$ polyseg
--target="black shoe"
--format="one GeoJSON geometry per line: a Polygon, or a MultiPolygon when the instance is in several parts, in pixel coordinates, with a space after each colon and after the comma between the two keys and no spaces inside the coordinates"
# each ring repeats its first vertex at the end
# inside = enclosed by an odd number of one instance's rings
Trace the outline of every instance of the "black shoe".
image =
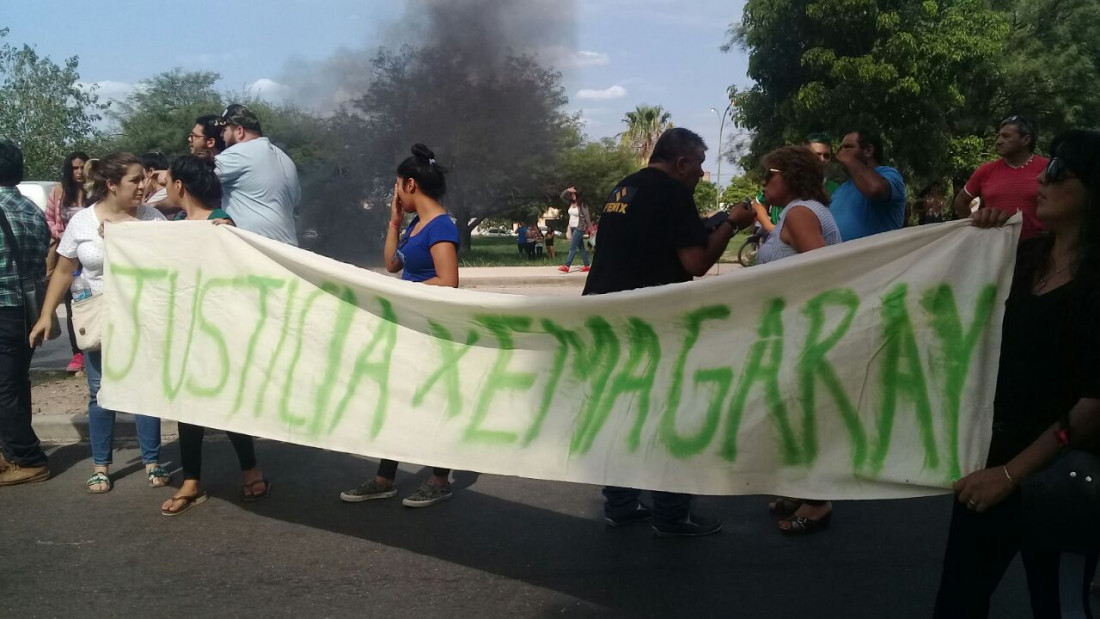
{"type": "Polygon", "coordinates": [[[652,518],[652,511],[648,508],[638,503],[635,510],[624,515],[613,517],[609,516],[605,516],[605,520],[608,525],[612,527],[616,527],[650,521],[652,518]]]}
{"type": "Polygon", "coordinates": [[[692,514],[682,521],[671,523],[655,523],[651,526],[658,537],[680,537],[703,536],[718,533],[722,528],[722,523],[717,520],[705,518],[692,514]]]}

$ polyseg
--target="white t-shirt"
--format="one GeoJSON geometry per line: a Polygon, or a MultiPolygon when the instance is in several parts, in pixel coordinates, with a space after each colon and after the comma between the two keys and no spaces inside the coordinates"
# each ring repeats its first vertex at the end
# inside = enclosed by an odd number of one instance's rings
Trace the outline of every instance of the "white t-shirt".
{"type": "Polygon", "coordinates": [[[572,230],[572,228],[576,228],[580,226],[580,210],[577,205],[573,205],[568,208],[569,222],[569,226],[572,230]]]}
{"type": "MultiPolygon", "coordinates": [[[[79,211],[72,216],[58,245],[57,253],[62,256],[80,261],[83,276],[88,281],[94,295],[102,293],[103,281],[104,245],[103,238],[100,234],[100,221],[95,212],[95,204],[79,211]]],[[[138,220],[145,221],[165,220],[164,216],[155,208],[142,205],[137,208],[135,216],[138,220]]]]}
{"type": "Polygon", "coordinates": [[[223,207],[239,228],[279,241],[297,246],[294,210],[302,195],[295,165],[286,154],[267,139],[261,137],[233,145],[215,157],[215,172],[221,181],[224,192],[223,207]]]}

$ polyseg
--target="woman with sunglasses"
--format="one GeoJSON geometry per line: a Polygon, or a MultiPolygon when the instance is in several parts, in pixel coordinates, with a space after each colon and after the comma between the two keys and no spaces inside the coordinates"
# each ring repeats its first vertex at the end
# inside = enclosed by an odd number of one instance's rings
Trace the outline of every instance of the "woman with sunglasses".
{"type": "MultiPolygon", "coordinates": [[[[999,371],[993,408],[993,430],[986,468],[971,473],[954,483],[956,495],[935,611],[935,617],[987,617],[991,597],[1010,562],[1019,552],[1027,573],[1032,610],[1036,617],[1091,616],[1088,612],[1089,584],[1096,567],[1095,553],[1075,572],[1060,568],[1061,553],[1030,542],[1021,523],[1023,506],[1018,484],[1053,463],[1065,446],[1096,450],[1100,444],[1100,240],[1100,132],[1079,130],[1063,133],[1052,142],[1052,158],[1038,178],[1037,217],[1049,232],[1021,243],[1003,321],[999,371]],[[1059,589],[1074,593],[1060,597],[1059,589]]],[[[971,218],[975,226],[986,227],[1002,226],[1011,214],[997,209],[980,209],[971,218]]]]}
{"type": "MultiPolygon", "coordinates": [[[[412,155],[398,166],[390,222],[385,244],[384,259],[390,273],[401,271],[403,280],[438,286],[458,287],[459,281],[457,248],[459,243],[458,228],[439,202],[446,190],[445,169],[436,162],[434,153],[421,143],[412,147],[412,155]],[[416,213],[403,233],[399,233],[405,214],[416,213]]],[[[341,494],[340,499],[350,503],[395,497],[398,491],[395,481],[398,465],[397,461],[382,459],[375,478],[341,494]]],[[[413,508],[427,507],[451,498],[450,469],[434,467],[432,475],[415,493],[403,499],[402,505],[413,508]]]]}
{"type": "MultiPolygon", "coordinates": [[[[756,261],[758,266],[841,242],[841,235],[828,206],[831,198],[825,187],[824,164],[818,155],[805,146],[785,146],[764,155],[762,162],[765,168],[763,191],[765,202],[772,205],[783,205],[774,228],[758,251],[756,261]]],[[[832,513],[832,506],[830,501],[780,497],[769,505],[769,510],[780,518],[779,527],[781,532],[788,535],[805,535],[817,532],[829,524],[832,513]]],[[[731,217],[738,228],[750,225],[756,215],[755,211],[737,208],[731,217]]]]}

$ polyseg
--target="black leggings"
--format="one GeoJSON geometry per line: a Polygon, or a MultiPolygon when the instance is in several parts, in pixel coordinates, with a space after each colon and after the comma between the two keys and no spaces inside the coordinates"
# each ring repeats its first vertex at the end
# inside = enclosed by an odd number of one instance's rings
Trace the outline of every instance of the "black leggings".
{"type": "MultiPolygon", "coordinates": [[[[201,480],[202,454],[202,444],[206,427],[179,422],[178,427],[181,456],[181,464],[185,480],[201,480]]],[[[253,440],[251,436],[230,432],[226,433],[237,454],[240,467],[242,471],[254,468],[257,466],[253,440]]]]}
{"type": "MultiPolygon", "coordinates": [[[[395,479],[399,463],[397,461],[382,459],[379,464],[377,476],[386,479],[391,480],[395,479]]],[[[450,475],[450,469],[434,467],[433,474],[439,477],[446,478],[450,475]]]]}
{"type": "Polygon", "coordinates": [[[1033,615],[1038,618],[1060,618],[1062,608],[1088,608],[1089,586],[1098,561],[1096,555],[1085,558],[1080,570],[1060,569],[1060,563],[1065,563],[1060,552],[1053,550],[1021,548],[1023,531],[1020,493],[1016,491],[1002,502],[983,514],[977,514],[955,500],[934,617],[939,618],[958,617],[979,618],[988,616],[991,597],[1012,560],[1019,552],[1026,572],[1033,615]],[[1060,595],[1059,588],[1066,592],[1060,595]]]}

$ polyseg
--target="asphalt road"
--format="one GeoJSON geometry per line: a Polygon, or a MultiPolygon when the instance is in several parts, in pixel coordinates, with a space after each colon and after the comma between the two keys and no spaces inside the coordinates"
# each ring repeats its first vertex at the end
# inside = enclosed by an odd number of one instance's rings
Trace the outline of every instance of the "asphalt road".
{"type": "MultiPolygon", "coordinates": [[[[838,503],[832,528],[809,538],[784,538],[766,511],[766,497],[697,498],[695,510],[726,521],[721,534],[697,539],[656,539],[645,525],[610,530],[602,521],[598,487],[456,472],[456,495],[452,501],[422,510],[403,509],[398,499],[349,505],[339,502],[338,491],[354,486],[375,470],[375,462],[346,455],[263,440],[257,448],[274,488],[268,500],[253,504],[239,502],[235,458],[228,442],[220,438],[206,442],[205,483],[213,498],[180,517],[161,517],[158,506],[173,490],[148,488],[136,448],[130,446],[115,453],[115,490],[105,495],[86,495],[83,485],[92,468],[86,443],[50,448],[51,465],[56,477],[48,482],[0,489],[0,617],[340,617],[344,616],[491,617],[605,616],[799,618],[814,617],[929,618],[937,586],[951,500],[945,496],[911,500],[838,503]]],[[[992,617],[1029,617],[1023,573],[1018,562],[1010,568],[995,599],[992,617]]],[[[400,497],[412,492],[430,471],[409,464],[399,474],[400,497]]],[[[177,444],[168,443],[161,459],[178,462],[177,444]]]]}

